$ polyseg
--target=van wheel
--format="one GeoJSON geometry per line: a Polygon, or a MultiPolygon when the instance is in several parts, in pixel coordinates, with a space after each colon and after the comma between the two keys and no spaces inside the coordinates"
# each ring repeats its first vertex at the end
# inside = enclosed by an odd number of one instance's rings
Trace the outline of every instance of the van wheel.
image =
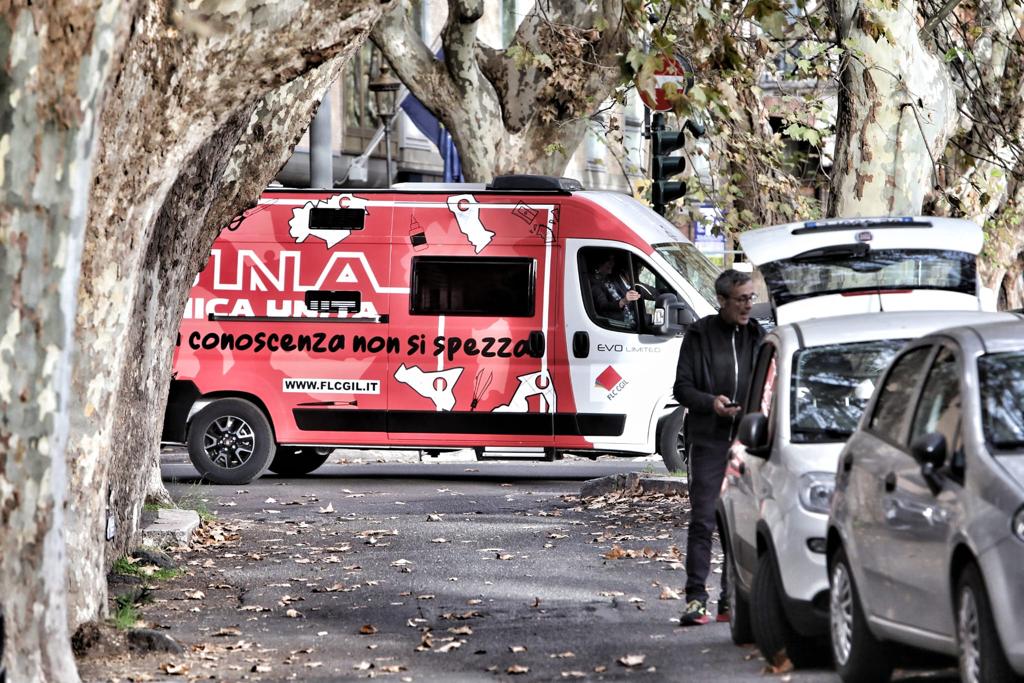
{"type": "MultiPolygon", "coordinates": [[[[727,594],[730,606],[729,623],[732,642],[737,645],[745,645],[755,641],[751,626],[750,605],[748,601],[740,592],[738,586],[738,573],[736,569],[734,554],[730,546],[725,553],[725,569],[727,577],[727,594]]],[[[728,542],[727,537],[723,541],[728,542]]]]}
{"type": "Polygon", "coordinates": [[[274,441],[269,422],[260,409],[247,400],[236,398],[228,398],[215,401],[203,409],[193,420],[188,432],[188,448],[190,460],[203,477],[213,483],[235,485],[248,483],[260,476],[271,462],[275,449],[274,441]]]}
{"type": "Polygon", "coordinates": [[[274,457],[269,466],[270,471],[283,476],[300,476],[310,473],[324,464],[332,452],[333,448],[299,447],[291,447],[279,446],[274,457]]]}
{"type": "Polygon", "coordinates": [[[868,627],[845,552],[840,548],[830,561],[830,637],[832,653],[837,672],[845,683],[871,683],[875,681],[887,681],[891,678],[893,653],[890,645],[875,638],[868,627]]]}
{"type": "Polygon", "coordinates": [[[684,422],[686,414],[686,408],[679,407],[660,421],[658,437],[658,452],[662,457],[667,470],[671,472],[685,472],[687,453],[684,431],[684,422]]]}
{"type": "Polygon", "coordinates": [[[990,682],[997,683],[1009,683],[1021,680],[1010,667],[996,630],[990,604],[982,578],[976,566],[972,564],[963,572],[957,584],[956,607],[957,640],[959,652],[959,664],[961,680],[970,683],[990,682]]]}
{"type": "Polygon", "coordinates": [[[796,632],[790,624],[785,614],[781,598],[782,588],[771,552],[764,552],[758,559],[753,579],[750,598],[751,616],[751,628],[754,639],[762,654],[768,662],[774,664],[781,653],[785,654],[795,667],[802,668],[822,664],[828,655],[823,655],[818,639],[805,637],[796,632]]]}

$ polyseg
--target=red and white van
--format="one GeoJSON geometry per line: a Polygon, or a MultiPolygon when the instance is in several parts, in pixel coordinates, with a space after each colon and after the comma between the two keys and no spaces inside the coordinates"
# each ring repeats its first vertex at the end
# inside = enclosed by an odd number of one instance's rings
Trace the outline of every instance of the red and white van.
{"type": "Polygon", "coordinates": [[[389,190],[341,191],[268,189],[257,205],[221,233],[189,296],[179,334],[163,437],[165,443],[187,443],[193,464],[212,482],[237,484],[252,480],[268,468],[279,473],[302,474],[319,467],[334,447],[440,450],[474,448],[481,457],[552,459],[565,452],[637,455],[661,452],[670,468],[680,468],[679,437],[683,416],[671,393],[684,324],[714,311],[716,269],[673,225],[626,195],[583,191],[577,181],[537,176],[502,176],[486,187],[410,185],[389,190]],[[623,310],[597,310],[607,280],[594,275],[610,257],[643,297],[623,310]]]}

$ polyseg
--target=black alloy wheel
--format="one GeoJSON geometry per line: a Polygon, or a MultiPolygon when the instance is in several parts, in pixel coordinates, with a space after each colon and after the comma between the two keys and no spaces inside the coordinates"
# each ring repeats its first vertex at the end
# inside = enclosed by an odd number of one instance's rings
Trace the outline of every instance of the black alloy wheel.
{"type": "Polygon", "coordinates": [[[276,450],[269,422],[261,410],[249,401],[237,398],[217,399],[204,408],[192,421],[189,428],[188,445],[190,460],[203,477],[212,483],[237,485],[248,483],[262,475],[269,465],[276,450]]]}

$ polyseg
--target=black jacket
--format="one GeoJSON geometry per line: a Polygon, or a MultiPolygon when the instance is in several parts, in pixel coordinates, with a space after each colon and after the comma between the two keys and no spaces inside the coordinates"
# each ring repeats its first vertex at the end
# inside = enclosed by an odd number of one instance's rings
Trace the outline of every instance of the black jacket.
{"type": "Polygon", "coordinates": [[[734,436],[739,419],[719,416],[713,410],[714,398],[721,393],[741,403],[745,400],[756,351],[765,330],[752,318],[745,326],[731,326],[725,323],[717,313],[701,319],[688,328],[681,348],[673,392],[676,399],[689,410],[686,426],[687,441],[691,443],[706,443],[716,441],[730,441],[734,436]],[[735,359],[733,353],[733,340],[735,340],[735,359]]]}

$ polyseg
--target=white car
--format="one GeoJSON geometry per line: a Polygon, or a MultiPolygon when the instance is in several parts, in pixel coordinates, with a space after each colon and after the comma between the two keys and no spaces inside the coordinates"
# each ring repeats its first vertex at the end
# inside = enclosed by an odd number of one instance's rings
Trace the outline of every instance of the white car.
{"type": "Polygon", "coordinates": [[[784,650],[796,667],[814,664],[829,651],[823,639],[828,633],[828,579],[826,565],[826,526],[839,454],[848,436],[854,431],[876,384],[889,362],[906,341],[950,325],[1016,319],[1012,314],[960,311],[861,314],[817,319],[777,327],[767,334],[759,350],[737,440],[733,445],[718,508],[719,524],[726,553],[732,638],[738,644],[754,641],[769,660],[784,650]]]}
{"type": "Polygon", "coordinates": [[[797,666],[814,662],[827,649],[821,641],[828,628],[828,579],[825,564],[825,530],[839,451],[854,429],[882,371],[904,342],[948,325],[1004,319],[1000,314],[981,312],[992,308],[977,276],[976,259],[984,239],[980,227],[966,220],[927,217],[884,217],[814,221],[774,226],[741,234],[742,249],[764,278],[777,327],[768,334],[758,356],[737,442],[733,446],[718,510],[729,579],[732,637],[736,643],[755,641],[769,660],[783,650],[797,666]]]}

